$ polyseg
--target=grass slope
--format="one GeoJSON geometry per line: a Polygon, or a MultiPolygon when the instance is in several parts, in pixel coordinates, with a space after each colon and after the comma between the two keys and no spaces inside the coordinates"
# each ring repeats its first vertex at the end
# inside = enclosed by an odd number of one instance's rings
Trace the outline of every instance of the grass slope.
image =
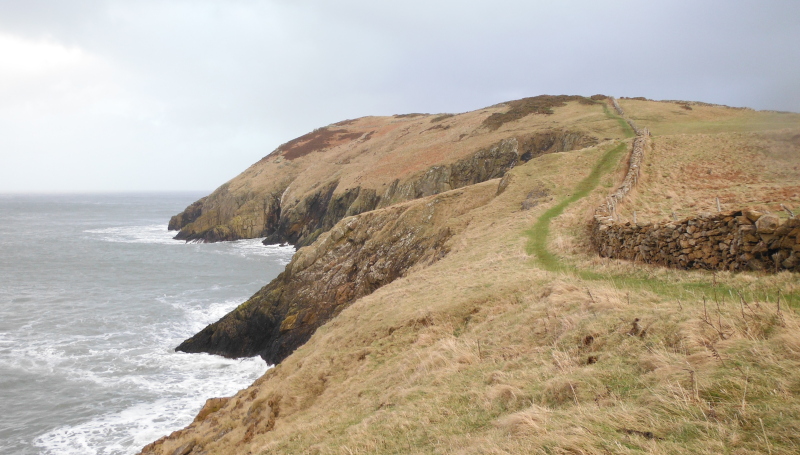
{"type": "Polygon", "coordinates": [[[585,197],[598,186],[601,177],[612,170],[626,150],[626,143],[620,143],[603,154],[601,159],[592,169],[590,174],[576,186],[571,195],[546,211],[538,219],[531,229],[526,231],[529,241],[526,251],[530,254],[535,254],[540,265],[546,270],[553,271],[564,270],[567,266],[557,258],[547,247],[551,221],[556,217],[562,214],[569,205],[585,197]]]}
{"type": "MultiPolygon", "coordinates": [[[[430,266],[422,266],[356,302],[316,332],[309,342],[227,404],[160,446],[158,453],[170,454],[190,446],[203,453],[425,454],[675,454],[791,454],[800,452],[800,277],[791,274],[729,273],[672,270],[596,257],[587,245],[586,227],[594,209],[621,179],[627,144],[611,140],[589,149],[542,156],[512,170],[504,191],[494,197],[498,181],[489,181],[452,195],[454,204],[479,192],[491,200],[453,220],[467,226],[449,241],[450,254],[430,266]]],[[[758,153],[765,167],[754,168],[746,184],[755,202],[773,208],[772,188],[789,188],[800,156],[792,138],[800,132],[800,115],[772,130],[670,134],[668,124],[677,109],[734,125],[736,115],[760,117],[758,112],[707,107],[687,111],[674,104],[622,100],[623,108],[641,125],[658,131],[631,204],[655,217],[670,215],[662,206],[669,191],[684,190],[661,179],[663,172],[681,173],[714,152],[719,141],[728,143],[725,160],[707,160],[713,172],[758,153]],[[664,117],[663,124],[643,119],[647,115],[664,117]]],[[[700,185],[685,192],[696,200],[713,199],[717,188],[700,185]]],[[[554,108],[553,120],[569,113],[571,122],[581,121],[580,109],[572,106],[554,108]]],[[[783,199],[793,205],[800,201],[790,190],[783,199]]],[[[413,202],[437,210],[431,199],[413,202]]],[[[625,136],[621,124],[614,138],[625,136]]]]}

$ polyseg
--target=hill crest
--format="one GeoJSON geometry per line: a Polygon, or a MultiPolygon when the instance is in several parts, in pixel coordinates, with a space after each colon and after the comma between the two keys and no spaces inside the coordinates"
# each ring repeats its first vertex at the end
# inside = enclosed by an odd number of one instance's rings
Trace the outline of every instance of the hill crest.
{"type": "MultiPolygon", "coordinates": [[[[550,130],[595,132],[596,144],[521,160],[499,178],[345,217],[298,252],[285,273],[311,269],[332,272],[329,283],[346,287],[352,272],[370,268],[337,253],[352,245],[388,246],[396,226],[409,241],[448,228],[435,256],[408,266],[396,278],[345,304],[305,342],[251,386],[232,397],[210,401],[191,425],[146,447],[142,453],[464,453],[764,453],[792,453],[799,443],[797,429],[800,338],[800,281],[796,273],[686,271],[599,257],[591,244],[589,227],[597,208],[617,188],[629,170],[630,128],[609,104],[586,105],[571,101],[547,115],[533,115],[501,125],[496,136],[478,135],[485,143],[444,161],[424,162],[406,182],[435,166],[447,167],[512,135],[527,134],[550,130]],[[382,230],[387,234],[359,235],[360,229],[382,230]]],[[[748,207],[786,219],[782,206],[796,209],[800,201],[800,115],[703,105],[619,99],[628,119],[653,133],[636,185],[616,207],[619,221],[649,223],[718,211],[748,207]]],[[[343,144],[324,152],[281,162],[287,170],[300,168],[290,163],[314,157],[320,162],[307,175],[327,175],[321,169],[349,156],[354,164],[376,163],[369,152],[356,155],[343,144]]],[[[418,116],[387,119],[395,134],[418,132],[447,120],[418,116]]],[[[309,307],[296,307],[284,316],[286,333],[314,320],[309,307]]],[[[500,106],[475,113],[461,128],[478,127],[486,117],[509,108],[500,106]]],[[[368,183],[372,175],[342,172],[336,188],[353,189],[356,176],[368,183]]],[[[301,200],[300,182],[285,197],[301,200]]],[[[233,195],[246,186],[236,182],[227,191],[233,195]]],[[[455,126],[435,134],[463,134],[455,126]]],[[[374,122],[366,117],[342,128],[374,122]]],[[[309,300],[325,309],[330,299],[309,300]]]]}

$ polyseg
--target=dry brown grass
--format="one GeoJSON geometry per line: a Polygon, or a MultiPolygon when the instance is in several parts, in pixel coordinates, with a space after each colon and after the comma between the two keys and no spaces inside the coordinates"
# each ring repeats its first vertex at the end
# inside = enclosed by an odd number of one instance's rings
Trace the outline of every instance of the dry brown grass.
{"type": "Polygon", "coordinates": [[[600,105],[582,105],[575,101],[555,109],[551,116],[528,116],[506,124],[498,130],[489,131],[481,126],[485,119],[494,114],[508,110],[504,105],[455,115],[425,115],[382,117],[366,117],[337,124],[335,129],[324,128],[286,144],[229,182],[229,191],[261,191],[274,186],[277,177],[291,174],[292,184],[286,198],[299,198],[312,190],[315,185],[331,179],[331,170],[336,168],[341,190],[358,186],[377,189],[397,178],[403,179],[436,164],[449,164],[500,141],[519,131],[530,133],[568,124],[575,130],[595,137],[623,137],[614,121],[606,117],[600,105]],[[431,121],[435,121],[443,128],[431,129],[431,121]],[[309,144],[319,145],[318,152],[308,149],[309,144]],[[292,153],[291,158],[282,156],[283,152],[292,153]],[[302,147],[298,156],[292,150],[302,147]]]}
{"type": "Polygon", "coordinates": [[[505,105],[454,115],[438,115],[416,114],[412,116],[367,117],[341,122],[315,131],[288,142],[216,190],[205,199],[201,215],[185,231],[197,235],[217,227],[222,232],[234,231],[234,236],[252,236],[261,234],[263,221],[258,218],[264,210],[264,200],[280,197],[281,208],[284,212],[329,183],[334,185],[337,195],[357,187],[375,190],[380,196],[395,179],[403,181],[420,175],[434,165],[448,165],[510,137],[526,138],[536,133],[562,129],[562,125],[569,125],[570,131],[586,138],[617,138],[623,135],[616,121],[608,117],[600,104],[585,105],[573,100],[553,110],[553,114],[545,116],[529,115],[503,124],[500,129],[490,130],[483,125],[484,119],[509,109],[505,105]],[[251,223],[258,224],[257,228],[250,227],[251,223]]]}
{"type": "Polygon", "coordinates": [[[717,212],[717,197],[722,210],[732,210],[752,206],[778,213],[783,212],[779,204],[800,208],[800,128],[792,130],[778,130],[773,132],[698,134],[654,137],[652,150],[648,150],[639,186],[621,208],[620,214],[630,220],[635,209],[640,222],[668,220],[674,216],[679,219],[705,212],[717,212]]]}
{"type": "MultiPolygon", "coordinates": [[[[618,180],[624,165],[603,178],[593,193],[568,207],[552,224],[549,247],[568,267],[558,272],[543,271],[525,252],[525,232],[545,210],[569,195],[577,182],[588,174],[609,143],[589,149],[543,156],[513,170],[508,188],[500,195],[463,215],[464,231],[451,239],[449,256],[427,267],[421,267],[356,302],[315,333],[311,340],[249,388],[240,392],[223,407],[161,447],[168,454],[191,439],[207,453],[234,454],[312,453],[317,454],[418,453],[455,454],[759,453],[788,454],[800,451],[800,316],[797,304],[787,305],[787,296],[800,294],[800,279],[793,274],[721,273],[669,270],[595,257],[586,246],[585,227],[593,209],[618,180]],[[520,206],[531,191],[547,187],[554,198],[524,211],[520,206]]],[[[770,192],[791,187],[796,146],[778,146],[788,132],[656,136],[645,178],[633,204],[650,217],[662,216],[673,208],[658,198],[667,191],[699,200],[742,178],[755,180],[730,189],[765,199],[770,192]],[[692,181],[691,167],[715,164],[721,180],[678,193],[692,181]],[[740,163],[745,159],[722,157],[758,157],[758,167],[740,163]],[[658,177],[669,171],[671,181],[658,177]]],[[[636,119],[638,123],[665,131],[672,126],[636,119]]],[[[702,105],[689,110],[673,108],[694,115],[710,115],[702,105]]],[[[546,117],[551,120],[574,106],[569,105],[546,117]]],[[[638,101],[624,100],[623,108],[631,110],[638,101]]],[[[430,125],[429,117],[405,120],[430,125]]]]}
{"type": "Polygon", "coordinates": [[[725,132],[737,132],[762,131],[789,128],[797,128],[800,124],[800,114],[792,113],[782,113],[770,111],[755,111],[751,109],[728,108],[706,105],[693,105],[691,110],[683,109],[679,103],[659,102],[652,102],[629,99],[620,99],[619,103],[627,115],[638,124],[647,126],[653,135],[696,134],[705,134],[725,132]]]}

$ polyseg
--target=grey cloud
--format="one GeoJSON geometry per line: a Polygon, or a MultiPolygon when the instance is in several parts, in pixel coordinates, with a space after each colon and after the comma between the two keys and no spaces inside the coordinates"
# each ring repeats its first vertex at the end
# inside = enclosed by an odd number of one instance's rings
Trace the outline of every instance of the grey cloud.
{"type": "MultiPolygon", "coordinates": [[[[35,0],[0,2],[0,33],[35,40],[45,39],[86,50],[113,69],[113,81],[122,93],[107,103],[136,106],[116,114],[96,115],[85,112],[50,119],[56,124],[50,139],[22,136],[35,133],[40,125],[19,125],[12,131],[14,150],[0,152],[36,156],[44,150],[73,156],[73,175],[88,189],[212,189],[285,141],[319,126],[347,118],[408,112],[461,112],[515,98],[540,94],[605,94],[663,99],[689,99],[764,109],[800,111],[800,49],[800,29],[796,25],[800,3],[792,1],[746,2],[697,1],[649,2],[623,1],[512,1],[476,2],[434,1],[379,2],[358,0],[324,1],[100,1],[72,2],[35,0]],[[110,163],[103,169],[91,171],[90,161],[110,163]],[[120,176],[110,181],[125,182],[117,186],[105,180],[108,173],[120,176]],[[115,166],[110,150],[128,166],[115,166]]],[[[47,181],[57,189],[81,189],[79,184],[59,177],[57,168],[51,175],[24,178],[0,174],[0,191],[43,188],[47,181]]]]}

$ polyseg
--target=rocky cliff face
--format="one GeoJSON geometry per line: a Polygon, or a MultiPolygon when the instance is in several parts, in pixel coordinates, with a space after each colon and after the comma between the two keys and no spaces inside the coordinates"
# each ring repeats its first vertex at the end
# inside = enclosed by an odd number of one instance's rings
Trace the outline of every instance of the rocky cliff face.
{"type": "Polygon", "coordinates": [[[448,239],[465,226],[457,217],[490,200],[496,191],[496,183],[489,182],[463,191],[454,191],[349,217],[338,223],[311,245],[300,249],[283,273],[235,310],[182,343],[176,350],[187,352],[204,352],[231,357],[241,357],[259,355],[271,364],[277,364],[310,338],[315,330],[355,300],[400,277],[412,267],[428,264],[445,256],[448,251],[448,239]]]}
{"type": "Polygon", "coordinates": [[[175,230],[179,230],[183,227],[197,220],[202,213],[203,207],[207,197],[203,197],[189,206],[181,213],[172,217],[171,218],[168,225],[168,230],[172,231],[175,230]]]}
{"type": "Polygon", "coordinates": [[[280,217],[280,185],[277,190],[262,192],[231,192],[227,183],[210,195],[199,200],[192,204],[183,212],[170,218],[169,230],[179,230],[175,238],[179,240],[213,242],[262,237],[268,234],[268,227],[276,225],[280,217]]]}
{"type": "Polygon", "coordinates": [[[265,244],[290,243],[300,247],[309,244],[343,218],[400,202],[432,195],[499,177],[519,163],[543,154],[572,150],[594,145],[598,140],[579,131],[547,130],[545,131],[509,137],[472,153],[452,163],[433,165],[422,171],[403,178],[384,177],[380,189],[359,184],[345,189],[338,172],[334,172],[321,176],[327,180],[315,182],[300,198],[284,197],[290,185],[296,186],[296,176],[285,176],[282,184],[273,184],[265,191],[231,190],[230,183],[222,186],[211,195],[196,202],[170,220],[169,229],[180,230],[175,239],[211,242],[247,238],[266,237],[265,244]]]}
{"type": "Polygon", "coordinates": [[[380,195],[373,189],[357,186],[340,193],[335,193],[340,181],[335,180],[323,186],[294,205],[289,205],[282,213],[276,224],[267,227],[268,233],[264,243],[290,243],[300,247],[310,244],[322,233],[327,231],[343,218],[401,202],[433,195],[500,177],[519,162],[518,144],[516,138],[510,138],[449,165],[432,166],[420,175],[415,176],[403,182],[399,179],[394,179],[380,195]]]}
{"type": "MultiPolygon", "coordinates": [[[[306,341],[317,328],[355,300],[400,277],[410,268],[436,260],[448,253],[447,241],[459,228],[452,219],[485,202],[497,192],[496,184],[479,185],[504,175],[509,169],[538,155],[587,147],[599,141],[585,130],[569,130],[530,126],[520,130],[519,121],[508,124],[516,129],[488,128],[480,122],[494,111],[490,109],[480,113],[440,116],[419,115],[345,121],[291,141],[206,197],[194,203],[170,221],[170,229],[181,229],[176,238],[209,242],[266,236],[265,243],[289,242],[301,248],[283,273],[234,311],[181,344],[177,349],[186,352],[205,352],[231,357],[259,355],[271,363],[278,363],[306,341]],[[463,188],[473,199],[465,200],[463,188]]],[[[602,108],[589,103],[581,105],[580,110],[595,109],[603,122],[602,108]]]]}

